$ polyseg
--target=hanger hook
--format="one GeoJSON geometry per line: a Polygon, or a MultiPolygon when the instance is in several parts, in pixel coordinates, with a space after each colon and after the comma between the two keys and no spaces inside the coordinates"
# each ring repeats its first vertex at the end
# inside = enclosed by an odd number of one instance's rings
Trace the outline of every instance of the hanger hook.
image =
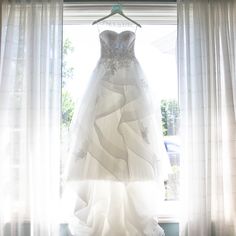
{"type": "Polygon", "coordinates": [[[112,4],[112,8],[111,12],[114,13],[122,13],[122,5],[118,3],[113,5],[112,4]]]}

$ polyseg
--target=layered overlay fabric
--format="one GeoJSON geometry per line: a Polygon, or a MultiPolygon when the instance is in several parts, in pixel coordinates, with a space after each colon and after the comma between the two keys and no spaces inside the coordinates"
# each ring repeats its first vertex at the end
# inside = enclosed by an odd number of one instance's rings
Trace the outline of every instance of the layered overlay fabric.
{"type": "Polygon", "coordinates": [[[119,34],[113,31],[107,30],[100,33],[101,51],[101,56],[92,75],[88,90],[81,105],[75,113],[71,128],[69,159],[65,177],[67,182],[67,189],[74,193],[74,212],[69,225],[73,235],[93,236],[97,235],[102,236],[108,235],[119,236],[147,235],[160,236],[165,235],[157,220],[159,199],[162,195],[164,173],[168,166],[168,159],[161,133],[160,115],[158,110],[154,108],[144,75],[134,53],[135,34],[130,31],[124,31],[119,34]]]}

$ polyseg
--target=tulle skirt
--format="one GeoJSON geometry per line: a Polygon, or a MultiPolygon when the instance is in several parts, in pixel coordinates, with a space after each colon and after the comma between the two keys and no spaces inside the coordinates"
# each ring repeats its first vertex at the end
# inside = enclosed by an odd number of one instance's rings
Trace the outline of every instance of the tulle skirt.
{"type": "Polygon", "coordinates": [[[133,59],[124,63],[107,59],[100,59],[91,79],[82,103],[75,112],[71,127],[70,138],[69,159],[65,174],[66,189],[75,197],[70,201],[74,203],[70,224],[70,229],[73,235],[86,236],[104,236],[163,235],[163,231],[157,223],[158,205],[163,192],[163,180],[168,168],[168,159],[161,132],[160,112],[153,105],[146,80],[137,60],[133,59]]]}
{"type": "Polygon", "coordinates": [[[157,216],[159,212],[159,199],[156,197],[161,197],[160,192],[160,188],[155,181],[135,182],[99,181],[94,180],[92,181],[71,182],[67,187],[67,205],[65,205],[70,212],[68,215],[69,221],[69,228],[72,235],[79,236],[163,236],[164,232],[158,224],[158,220],[157,216]],[[68,209],[68,205],[70,205],[71,210],[68,209]]]}

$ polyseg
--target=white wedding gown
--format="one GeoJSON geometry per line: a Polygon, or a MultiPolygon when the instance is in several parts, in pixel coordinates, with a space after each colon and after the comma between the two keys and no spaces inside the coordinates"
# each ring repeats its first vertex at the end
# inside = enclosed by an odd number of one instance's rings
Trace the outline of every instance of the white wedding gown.
{"type": "Polygon", "coordinates": [[[106,30],[100,33],[101,51],[101,56],[91,78],[90,83],[82,104],[75,113],[72,123],[68,165],[66,171],[66,183],[75,195],[74,202],[74,211],[69,226],[72,235],[85,236],[163,236],[164,232],[157,221],[159,202],[163,192],[163,172],[167,155],[165,150],[161,133],[160,114],[154,108],[144,75],[134,53],[135,34],[130,31],[124,31],[119,34],[113,31],[106,30]]]}

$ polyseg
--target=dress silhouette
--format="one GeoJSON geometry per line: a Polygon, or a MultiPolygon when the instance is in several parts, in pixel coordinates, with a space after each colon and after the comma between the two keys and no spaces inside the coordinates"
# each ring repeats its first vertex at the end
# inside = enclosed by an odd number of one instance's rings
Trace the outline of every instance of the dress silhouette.
{"type": "Polygon", "coordinates": [[[90,84],[81,105],[75,113],[72,121],[68,164],[66,170],[66,181],[71,187],[75,194],[74,212],[69,225],[72,235],[85,236],[163,236],[164,232],[158,224],[157,219],[159,206],[158,200],[161,196],[165,166],[167,156],[162,137],[159,111],[155,110],[144,74],[134,54],[135,33],[128,31],[124,31],[119,34],[113,31],[107,30],[100,33],[101,56],[92,74],[90,84]]]}

